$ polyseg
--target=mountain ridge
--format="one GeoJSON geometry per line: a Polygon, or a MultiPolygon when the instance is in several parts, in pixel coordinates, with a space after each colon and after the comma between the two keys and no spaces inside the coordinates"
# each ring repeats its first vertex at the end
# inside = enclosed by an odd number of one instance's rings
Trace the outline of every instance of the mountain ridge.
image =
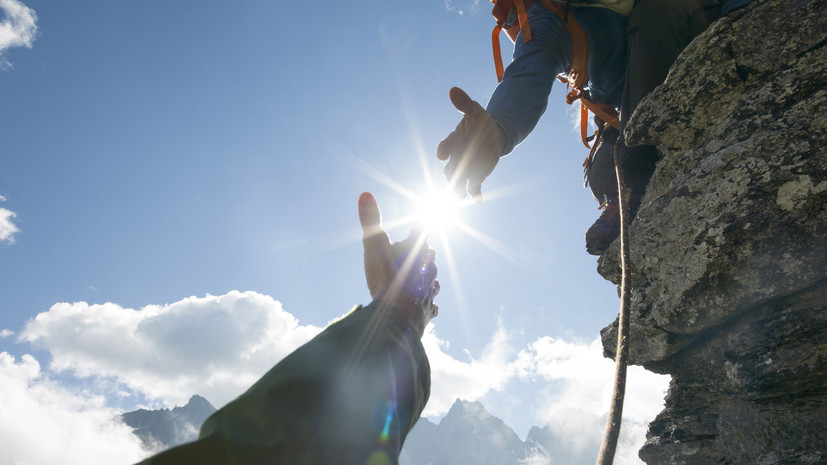
{"type": "Polygon", "coordinates": [[[133,433],[141,440],[144,447],[148,450],[158,451],[173,447],[197,439],[200,426],[216,409],[209,401],[198,395],[192,395],[185,406],[177,406],[172,409],[161,409],[153,410],[141,409],[125,413],[119,416],[122,422],[133,428],[133,433]]]}

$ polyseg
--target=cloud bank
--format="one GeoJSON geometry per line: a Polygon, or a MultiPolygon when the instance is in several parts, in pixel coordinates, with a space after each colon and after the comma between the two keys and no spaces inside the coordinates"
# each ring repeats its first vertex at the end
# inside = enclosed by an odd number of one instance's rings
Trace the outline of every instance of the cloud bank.
{"type": "Polygon", "coordinates": [[[34,10],[26,6],[18,0],[0,0],[0,35],[0,68],[10,68],[11,64],[2,57],[9,48],[22,46],[30,49],[36,37],[37,31],[36,20],[37,22],[37,16],[34,10]]]}
{"type": "Polygon", "coordinates": [[[233,291],[221,296],[192,297],[167,305],[149,305],[137,310],[110,303],[91,305],[85,302],[55,304],[48,311],[39,314],[27,324],[18,339],[49,351],[52,358],[49,368],[57,372],[68,372],[78,377],[112,378],[151,399],[157,400],[169,407],[186,403],[190,395],[198,393],[219,407],[241,393],[268,370],[274,363],[317,334],[322,328],[299,325],[298,320],[283,309],[280,303],[270,297],[253,292],[233,291]]]}
{"type": "Polygon", "coordinates": [[[104,407],[102,398],[86,393],[73,393],[48,378],[40,369],[39,363],[31,356],[25,355],[18,361],[3,351],[0,355],[0,436],[3,444],[2,463],[19,464],[123,464],[134,463],[150,453],[141,449],[140,442],[126,425],[112,420],[120,412],[104,407]]]}

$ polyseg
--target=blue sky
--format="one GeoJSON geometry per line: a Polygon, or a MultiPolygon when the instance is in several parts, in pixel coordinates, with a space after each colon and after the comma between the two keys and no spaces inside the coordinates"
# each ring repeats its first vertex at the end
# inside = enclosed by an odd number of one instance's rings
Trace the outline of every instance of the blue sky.
{"type": "MultiPolygon", "coordinates": [[[[435,146],[460,120],[448,99],[448,89],[456,84],[484,103],[496,84],[490,47],[490,4],[456,0],[374,2],[365,8],[349,2],[308,2],[298,9],[276,2],[71,2],[0,0],[0,377],[17,388],[0,410],[57,424],[49,410],[64,412],[67,424],[88,424],[92,440],[109,413],[142,407],[172,406],[198,392],[220,407],[271,365],[356,303],[368,304],[356,203],[361,191],[374,192],[394,240],[404,239],[419,195],[445,186],[435,146]]],[[[432,239],[440,272],[440,313],[425,337],[435,374],[429,417],[436,422],[456,397],[479,401],[524,437],[530,426],[566,420],[558,414],[563,406],[599,415],[606,411],[611,362],[600,358],[599,330],[615,318],[618,307],[616,288],[596,274],[596,259],[585,252],[583,234],[599,213],[589,192],[582,187],[581,164],[585,154],[558,85],[536,133],[503,160],[483,186],[485,201],[459,210],[461,224],[432,239]]],[[[665,378],[633,370],[627,412],[642,425],[656,413],[666,386],[665,378]]],[[[107,451],[75,447],[78,462],[111,463],[107,451]]],[[[74,458],[56,438],[50,450],[74,458]]],[[[123,464],[145,452],[112,455],[123,464]]],[[[19,455],[32,463],[48,463],[48,450],[40,458],[19,455]]]]}

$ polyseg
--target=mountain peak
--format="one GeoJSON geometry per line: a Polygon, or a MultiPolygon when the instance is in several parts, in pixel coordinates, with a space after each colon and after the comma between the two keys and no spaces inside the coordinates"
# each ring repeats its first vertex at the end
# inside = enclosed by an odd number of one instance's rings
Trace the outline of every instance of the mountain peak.
{"type": "Polygon", "coordinates": [[[465,414],[478,415],[483,414],[486,416],[490,416],[482,404],[476,401],[468,401],[457,398],[452,406],[449,410],[448,415],[454,414],[455,415],[461,415],[465,414]]]}
{"type": "Polygon", "coordinates": [[[201,425],[216,409],[209,401],[198,395],[193,395],[185,406],[176,406],[171,410],[167,409],[151,410],[142,409],[122,414],[121,418],[123,422],[134,429],[134,433],[140,438],[147,449],[164,449],[195,440],[201,425]]]}

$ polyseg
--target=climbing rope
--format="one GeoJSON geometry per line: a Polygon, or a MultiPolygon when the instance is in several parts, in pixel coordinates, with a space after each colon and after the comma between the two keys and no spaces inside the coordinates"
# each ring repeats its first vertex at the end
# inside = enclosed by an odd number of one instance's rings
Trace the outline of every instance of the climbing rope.
{"type": "Polygon", "coordinates": [[[612,402],[610,407],[606,429],[596,465],[612,465],[619,436],[622,416],[629,348],[630,286],[629,226],[629,197],[626,191],[622,172],[620,168],[618,142],[613,149],[615,168],[617,178],[620,215],[621,263],[622,274],[621,281],[621,302],[618,323],[618,335],[616,353],[616,366],[612,402]]]}

